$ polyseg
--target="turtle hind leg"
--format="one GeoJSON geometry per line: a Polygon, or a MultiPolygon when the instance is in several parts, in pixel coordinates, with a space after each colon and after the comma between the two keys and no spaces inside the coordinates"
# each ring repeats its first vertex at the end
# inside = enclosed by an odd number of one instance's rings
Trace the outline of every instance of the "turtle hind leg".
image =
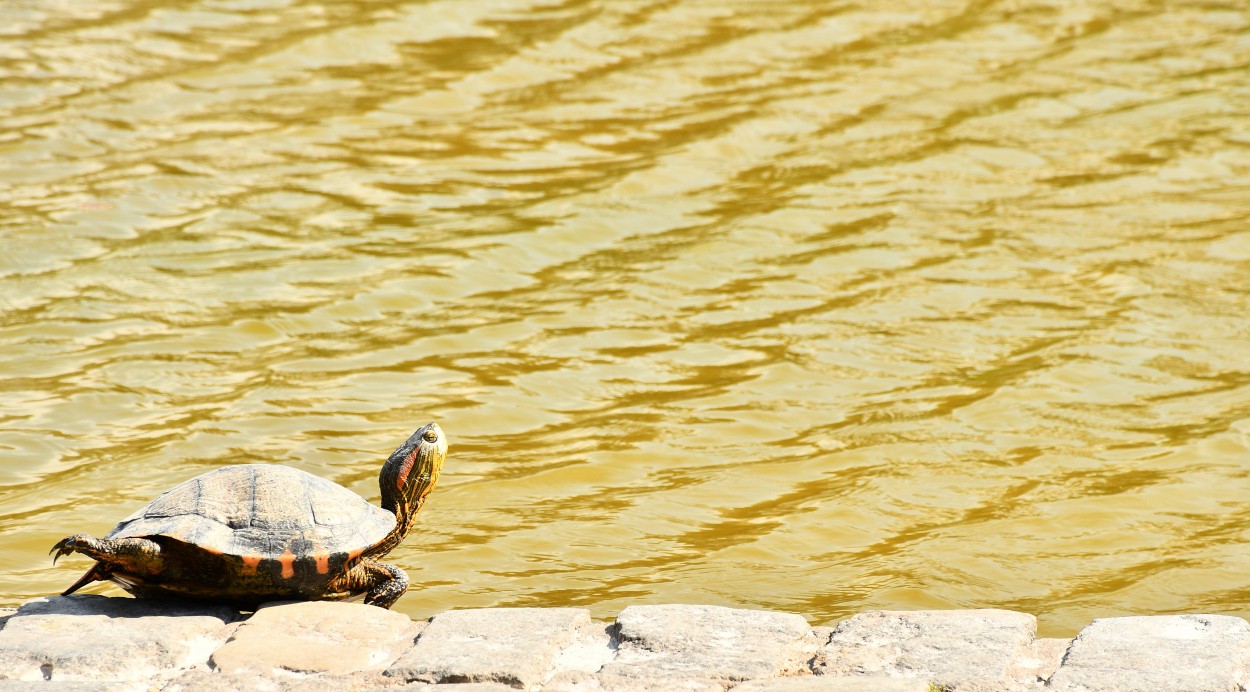
{"type": "Polygon", "coordinates": [[[365,593],[364,603],[388,609],[407,591],[409,583],[408,575],[401,569],[392,565],[368,561],[362,561],[354,566],[341,577],[342,583],[332,586],[332,590],[353,594],[365,593]]]}
{"type": "Polygon", "coordinates": [[[84,586],[97,581],[106,581],[110,579],[110,573],[105,567],[103,563],[98,562],[90,569],[71,586],[61,593],[62,596],[68,596],[84,586]]]}
{"type": "Polygon", "coordinates": [[[116,571],[142,575],[155,575],[164,568],[160,545],[151,540],[142,538],[100,539],[81,534],[77,534],[63,539],[53,546],[52,551],[54,564],[61,556],[77,552],[97,560],[97,564],[61,595],[67,595],[92,582],[111,579],[116,571]]]}

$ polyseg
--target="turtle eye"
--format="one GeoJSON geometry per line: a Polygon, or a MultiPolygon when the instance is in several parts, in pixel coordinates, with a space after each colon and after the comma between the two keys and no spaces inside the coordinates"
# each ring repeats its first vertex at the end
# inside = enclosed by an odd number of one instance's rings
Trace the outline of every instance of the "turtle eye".
{"type": "Polygon", "coordinates": [[[438,438],[438,434],[433,430],[428,430],[423,434],[422,438],[427,442],[431,443],[436,442],[438,438]]]}

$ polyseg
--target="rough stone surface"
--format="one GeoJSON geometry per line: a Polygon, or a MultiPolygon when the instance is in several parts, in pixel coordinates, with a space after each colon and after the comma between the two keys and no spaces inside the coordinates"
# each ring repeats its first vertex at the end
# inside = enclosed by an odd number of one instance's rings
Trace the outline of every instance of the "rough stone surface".
{"type": "Polygon", "coordinates": [[[1033,682],[1044,683],[1051,677],[1058,668],[1063,657],[1071,643],[1072,639],[1052,638],[1035,639],[1030,645],[1028,651],[1020,658],[1013,662],[1011,672],[1013,678],[1026,682],[1033,682]]]}
{"type": "Polygon", "coordinates": [[[1250,686],[1250,624],[1240,618],[1215,615],[1174,615],[1107,618],[1096,620],[1081,631],[1068,650],[1059,668],[1050,679],[1050,688],[1056,690],[1176,691],[1237,690],[1250,686]]]}
{"type": "Polygon", "coordinates": [[[240,614],[224,606],[77,595],[34,600],[20,607],[0,631],[0,679],[35,681],[145,681],[204,664],[211,653],[227,640],[240,614]]]}
{"type": "Polygon", "coordinates": [[[394,688],[394,690],[401,690],[405,692],[516,692],[516,688],[501,682],[458,682],[450,687],[445,685],[430,685],[424,682],[413,682],[408,685],[394,688]]]}
{"type": "MultiPolygon", "coordinates": [[[[553,673],[555,662],[579,644],[579,634],[595,630],[587,610],[570,608],[489,608],[446,612],[435,616],[412,648],[405,653],[386,671],[386,675],[404,680],[443,683],[472,682],[490,682],[526,687],[540,683],[553,673]]],[[[602,650],[609,652],[605,635],[602,650]]]]}
{"type": "Polygon", "coordinates": [[[811,629],[818,643],[822,646],[829,641],[830,638],[836,629],[834,626],[816,626],[811,629]]]}
{"type": "Polygon", "coordinates": [[[0,608],[0,630],[2,630],[5,624],[11,616],[15,614],[17,610],[16,608],[0,608]]]}
{"type": "Polygon", "coordinates": [[[404,614],[358,603],[336,602],[293,602],[266,605],[257,610],[211,658],[212,666],[223,673],[272,675],[287,672],[311,674],[344,675],[356,672],[383,671],[413,644],[424,623],[415,623],[404,614]]]}
{"type": "Polygon", "coordinates": [[[852,617],[834,627],[810,627],[797,615],[706,606],[631,606],[612,625],[593,622],[582,609],[487,609],[445,612],[428,623],[414,623],[404,615],[358,604],[329,602],[268,604],[245,622],[229,607],[94,596],[34,600],[8,615],[0,609],[0,692],[37,688],[89,692],[159,691],[164,692],[318,692],[329,689],[357,692],[398,689],[437,692],[507,692],[518,688],[556,692],[786,692],[861,690],[888,692],[1017,692],[1151,690],[1246,690],[1250,685],[1250,623],[1235,617],[1208,615],[1118,618],[1094,621],[1076,640],[1034,639],[1034,617],[1007,611],[876,612],[852,617]]]}
{"type": "Polygon", "coordinates": [[[181,675],[168,681],[160,688],[161,692],[237,692],[244,690],[263,692],[323,692],[330,689],[339,692],[357,692],[367,690],[380,690],[393,686],[395,682],[376,673],[358,673],[342,676],[311,675],[299,677],[286,676],[275,678],[266,677],[251,673],[239,675],[212,671],[207,669],[194,669],[185,672],[181,675]]]}
{"type": "Polygon", "coordinates": [[[406,692],[484,692],[516,692],[516,688],[501,682],[458,682],[453,688],[445,685],[427,685],[419,682],[412,685],[406,685],[400,689],[406,692]]]}
{"type": "Polygon", "coordinates": [[[816,672],[825,675],[883,675],[891,677],[921,678],[940,686],[954,687],[962,682],[979,681],[996,682],[1006,687],[1018,681],[1013,675],[1013,664],[1029,654],[1036,630],[1036,620],[1033,615],[1001,610],[968,610],[964,611],[877,611],[854,616],[838,625],[815,665],[816,672]]]}
{"type": "Polygon", "coordinates": [[[628,606],[616,619],[617,653],[615,659],[602,668],[601,672],[630,678],[688,678],[725,681],[741,681],[808,671],[808,664],[818,647],[811,628],[801,616],[786,613],[690,605],[628,606]]]}
{"type": "Polygon", "coordinates": [[[614,647],[611,632],[615,627],[598,622],[590,622],[578,625],[572,644],[562,650],[553,661],[552,670],[558,672],[596,672],[614,657],[614,647]]]}
{"type": "Polygon", "coordinates": [[[77,681],[35,682],[12,680],[0,680],[0,692],[28,692],[44,690],[51,692],[132,692],[147,689],[143,687],[136,687],[141,683],[129,682],[99,682],[77,681]]]}
{"type": "Polygon", "coordinates": [[[654,678],[640,678],[608,673],[593,673],[582,671],[565,671],[559,673],[541,687],[544,692],[724,692],[726,686],[719,682],[705,679],[668,677],[654,678]]]}
{"type": "Polygon", "coordinates": [[[190,671],[166,684],[159,692],[328,692],[371,692],[387,690],[411,692],[516,692],[514,688],[505,685],[492,683],[476,683],[451,686],[439,686],[420,683],[405,684],[401,681],[383,676],[379,673],[358,673],[342,676],[313,675],[298,677],[267,678],[254,675],[234,675],[198,669],[190,671]]]}
{"type": "Polygon", "coordinates": [[[949,692],[1042,692],[1045,688],[1045,683],[1058,667],[1059,663],[1072,640],[1064,639],[1039,639],[1033,641],[1025,651],[1013,661],[1008,670],[1008,678],[996,677],[987,678],[979,677],[962,678],[956,685],[944,687],[949,692]]]}
{"type": "Polygon", "coordinates": [[[878,676],[833,677],[829,676],[803,676],[801,677],[786,677],[749,681],[733,688],[735,692],[931,692],[932,689],[927,681],[913,678],[894,678],[878,676]]]}

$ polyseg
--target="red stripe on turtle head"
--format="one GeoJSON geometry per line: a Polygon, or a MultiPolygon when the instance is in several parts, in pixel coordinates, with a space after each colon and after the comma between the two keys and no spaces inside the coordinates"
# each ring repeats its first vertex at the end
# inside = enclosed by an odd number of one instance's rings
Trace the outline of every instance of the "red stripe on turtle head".
{"type": "Polygon", "coordinates": [[[419,448],[414,448],[402,461],[400,465],[396,480],[396,490],[402,490],[414,466],[419,450],[419,448]]]}

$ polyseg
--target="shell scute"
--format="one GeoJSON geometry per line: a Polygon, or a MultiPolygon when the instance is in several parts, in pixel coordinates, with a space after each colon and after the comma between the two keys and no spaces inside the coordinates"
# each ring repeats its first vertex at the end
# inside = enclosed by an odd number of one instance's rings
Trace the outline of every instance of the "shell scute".
{"type": "Polygon", "coordinates": [[[274,465],[245,465],[217,469],[177,485],[122,522],[107,537],[166,537],[213,552],[237,557],[258,556],[267,561],[275,561],[289,551],[296,559],[313,561],[312,553],[345,554],[376,545],[395,525],[394,515],[365,501],[362,497],[332,482],[289,467],[274,465]]]}

